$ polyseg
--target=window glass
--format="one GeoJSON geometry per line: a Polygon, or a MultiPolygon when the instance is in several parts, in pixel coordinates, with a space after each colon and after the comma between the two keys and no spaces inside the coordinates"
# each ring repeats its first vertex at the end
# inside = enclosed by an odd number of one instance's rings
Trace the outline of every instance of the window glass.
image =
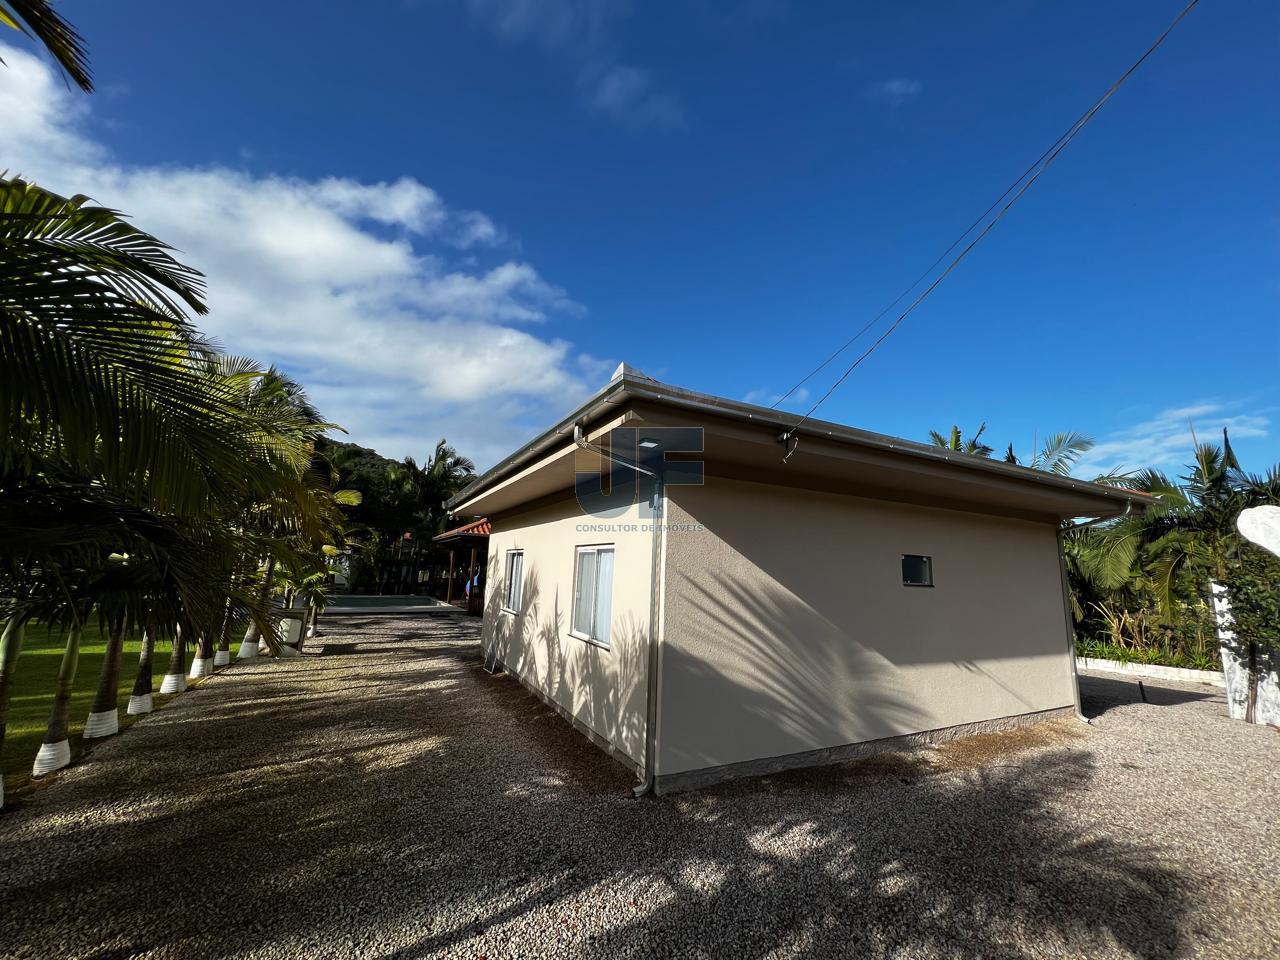
{"type": "Polygon", "coordinates": [[[595,602],[592,637],[607,645],[610,641],[611,605],[613,566],[614,553],[612,549],[597,551],[595,602]]]}
{"type": "Polygon", "coordinates": [[[923,555],[903,555],[902,560],[902,573],[904,585],[915,586],[933,586],[931,557],[923,555]]]}
{"type": "Polygon", "coordinates": [[[574,634],[588,638],[607,646],[610,641],[610,632],[614,549],[610,546],[590,546],[576,548],[573,614],[571,629],[574,634]]]}
{"type": "Polygon", "coordinates": [[[577,554],[577,568],[575,576],[575,599],[573,625],[574,631],[585,636],[592,636],[591,625],[594,602],[596,555],[595,551],[587,551],[579,550],[577,554]]]}
{"type": "Polygon", "coordinates": [[[518,613],[522,605],[523,593],[523,551],[508,551],[506,555],[506,579],[505,608],[518,613]]]}

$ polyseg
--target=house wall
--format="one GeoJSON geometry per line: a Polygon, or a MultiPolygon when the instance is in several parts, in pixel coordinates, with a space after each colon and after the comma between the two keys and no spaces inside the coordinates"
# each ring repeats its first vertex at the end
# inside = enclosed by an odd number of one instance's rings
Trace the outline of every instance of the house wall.
{"type": "Polygon", "coordinates": [[[587,516],[575,499],[571,498],[525,511],[492,517],[482,642],[487,653],[495,648],[505,669],[559,708],[605,745],[637,765],[643,765],[653,540],[651,521],[635,506],[619,517],[605,520],[587,516]],[[570,634],[576,545],[612,544],[615,548],[610,647],[606,649],[570,634]],[[524,550],[524,599],[518,613],[504,612],[506,556],[511,549],[524,550]],[[606,529],[583,530],[587,525],[606,529]]]}
{"type": "Polygon", "coordinates": [[[658,773],[662,776],[1067,707],[1074,702],[1055,530],[1053,525],[709,477],[703,487],[669,487],[658,735],[658,773]],[[903,586],[902,554],[932,555],[935,587],[903,586]]]}

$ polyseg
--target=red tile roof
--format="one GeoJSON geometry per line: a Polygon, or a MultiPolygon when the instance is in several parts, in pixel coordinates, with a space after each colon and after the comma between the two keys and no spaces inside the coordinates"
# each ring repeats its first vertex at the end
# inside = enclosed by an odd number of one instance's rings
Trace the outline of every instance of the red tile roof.
{"type": "Polygon", "coordinates": [[[443,533],[434,537],[433,540],[437,542],[466,536],[488,537],[491,532],[491,523],[486,517],[480,519],[443,533]]]}

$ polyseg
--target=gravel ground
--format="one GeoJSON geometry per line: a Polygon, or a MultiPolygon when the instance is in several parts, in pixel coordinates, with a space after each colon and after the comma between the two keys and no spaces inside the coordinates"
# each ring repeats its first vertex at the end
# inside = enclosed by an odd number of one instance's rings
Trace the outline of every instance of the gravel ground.
{"type": "Polygon", "coordinates": [[[0,954],[9,957],[412,957],[822,956],[1039,958],[1208,956],[1257,958],[1280,955],[1280,824],[1280,735],[1225,719],[1221,693],[1212,688],[1150,683],[1145,704],[1131,681],[1094,676],[1082,683],[1094,727],[1064,721],[926,751],[736,783],[692,794],[637,801],[628,797],[633,778],[512,681],[481,672],[474,620],[451,616],[381,617],[371,614],[329,619],[323,645],[300,660],[238,665],[87,755],[87,760],[0,817],[0,954]]]}

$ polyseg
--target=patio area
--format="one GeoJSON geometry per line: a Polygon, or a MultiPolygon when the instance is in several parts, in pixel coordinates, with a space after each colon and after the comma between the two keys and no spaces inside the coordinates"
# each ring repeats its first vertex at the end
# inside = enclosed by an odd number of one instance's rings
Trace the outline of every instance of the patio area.
{"type": "Polygon", "coordinates": [[[629,797],[634,778],[511,679],[482,672],[475,619],[458,614],[380,616],[350,613],[322,624],[327,635],[297,661],[241,663],[90,753],[84,762],[0,817],[0,955],[7,957],[530,957],[709,956],[1264,957],[1280,944],[1280,899],[1263,894],[1280,878],[1280,734],[1227,720],[1218,689],[1148,682],[1146,703],[1130,681],[1085,676],[1082,687],[1093,727],[1064,721],[858,763],[743,781],[696,793],[640,800],[629,797]]]}

